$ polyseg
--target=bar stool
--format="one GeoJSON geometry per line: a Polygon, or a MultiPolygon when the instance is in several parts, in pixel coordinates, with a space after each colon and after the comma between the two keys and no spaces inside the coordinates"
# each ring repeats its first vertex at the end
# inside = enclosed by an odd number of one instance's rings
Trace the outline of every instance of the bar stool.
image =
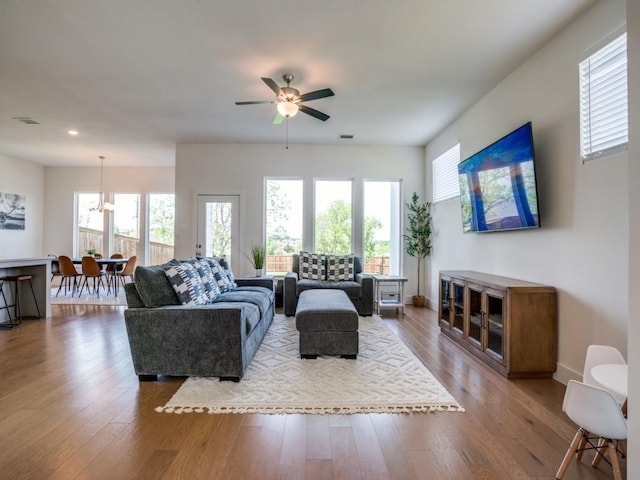
{"type": "Polygon", "coordinates": [[[32,275],[28,274],[20,274],[18,275],[1,277],[0,280],[7,282],[15,283],[14,294],[14,304],[10,306],[14,306],[16,319],[20,322],[23,320],[21,300],[21,282],[28,281],[31,291],[36,309],[38,314],[37,318],[41,318],[41,315],[37,301],[36,295],[32,283],[32,275]]]}
{"type": "Polygon", "coordinates": [[[3,288],[3,283],[4,283],[2,279],[0,279],[0,294],[4,302],[4,306],[0,306],[0,310],[6,309],[9,320],[9,322],[0,323],[0,328],[14,328],[12,327],[20,323],[13,323],[10,312],[10,306],[7,301],[3,288]]]}

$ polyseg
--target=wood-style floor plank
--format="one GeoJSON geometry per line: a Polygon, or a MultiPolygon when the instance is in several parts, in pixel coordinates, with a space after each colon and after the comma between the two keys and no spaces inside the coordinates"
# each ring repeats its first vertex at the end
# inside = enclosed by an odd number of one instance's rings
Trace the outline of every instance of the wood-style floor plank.
{"type": "MultiPolygon", "coordinates": [[[[406,307],[406,315],[384,314],[386,323],[466,409],[466,413],[318,415],[226,415],[157,413],[154,409],[168,401],[185,379],[162,376],[159,381],[139,383],[133,371],[121,307],[53,305],[53,318],[26,321],[18,328],[0,331],[0,362],[3,370],[0,385],[0,477],[15,479],[250,479],[316,480],[323,479],[552,479],[577,428],[560,411],[565,387],[552,379],[507,380],[440,335],[434,311],[406,307]]],[[[585,454],[581,463],[571,462],[565,480],[603,480],[612,478],[611,468],[603,461],[597,469],[589,465],[593,454],[585,454]]]]}

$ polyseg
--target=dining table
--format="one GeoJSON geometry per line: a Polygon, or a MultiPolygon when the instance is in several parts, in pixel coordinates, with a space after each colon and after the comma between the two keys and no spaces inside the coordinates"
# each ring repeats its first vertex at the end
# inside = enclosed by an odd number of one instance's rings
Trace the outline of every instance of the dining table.
{"type": "MultiPolygon", "coordinates": [[[[114,283],[114,296],[118,297],[119,291],[120,273],[121,269],[116,268],[121,265],[125,265],[129,260],[126,258],[95,258],[96,262],[101,268],[109,265],[113,266],[114,276],[115,274],[114,283]]],[[[82,258],[75,257],[71,259],[74,264],[82,264],[82,258]]],[[[52,263],[58,261],[56,260],[52,260],[52,263]]]]}

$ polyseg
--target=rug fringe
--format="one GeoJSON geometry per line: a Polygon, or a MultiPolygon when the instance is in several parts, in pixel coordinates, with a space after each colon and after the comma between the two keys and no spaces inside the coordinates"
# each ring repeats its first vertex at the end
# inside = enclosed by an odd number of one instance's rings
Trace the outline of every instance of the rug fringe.
{"type": "Polygon", "coordinates": [[[163,407],[159,406],[154,410],[159,413],[172,413],[176,414],[189,413],[230,414],[293,414],[338,415],[363,414],[376,413],[391,413],[398,414],[421,413],[456,412],[463,413],[467,411],[461,405],[418,405],[414,406],[382,406],[378,407],[374,406],[366,407],[336,407],[332,408],[326,407],[236,407],[231,408],[219,407],[183,407],[179,406],[163,407]]]}

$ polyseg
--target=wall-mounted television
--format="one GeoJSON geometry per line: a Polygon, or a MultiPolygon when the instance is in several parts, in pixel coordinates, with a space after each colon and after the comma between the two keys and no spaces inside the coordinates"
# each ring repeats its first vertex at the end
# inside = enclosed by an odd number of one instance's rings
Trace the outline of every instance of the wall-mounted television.
{"type": "Polygon", "coordinates": [[[531,122],[529,122],[458,164],[463,228],[463,232],[490,232],[540,227],[532,130],[531,122]]]}

